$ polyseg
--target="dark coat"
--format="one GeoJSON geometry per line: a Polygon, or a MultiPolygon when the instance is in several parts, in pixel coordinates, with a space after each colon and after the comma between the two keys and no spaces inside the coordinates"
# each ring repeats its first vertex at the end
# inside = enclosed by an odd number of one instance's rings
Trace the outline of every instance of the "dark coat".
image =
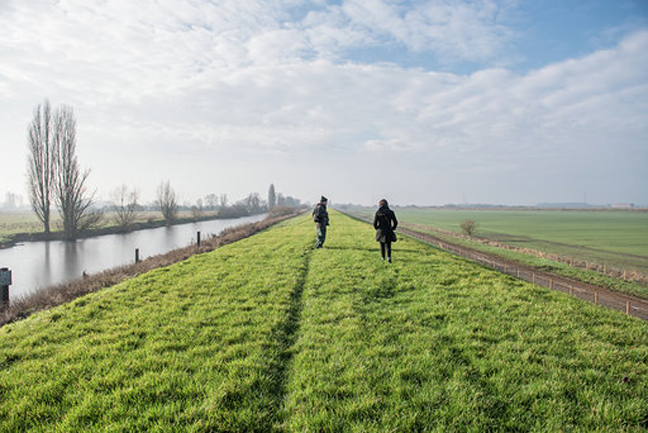
{"type": "Polygon", "coordinates": [[[312,214],[314,223],[316,223],[317,227],[324,227],[329,225],[329,218],[327,210],[326,205],[319,203],[314,209],[312,214]]]}
{"type": "Polygon", "coordinates": [[[398,223],[394,212],[387,206],[381,206],[377,211],[374,218],[373,225],[376,230],[376,241],[385,243],[386,242],[392,242],[396,240],[396,237],[394,231],[397,227],[398,223]]]}

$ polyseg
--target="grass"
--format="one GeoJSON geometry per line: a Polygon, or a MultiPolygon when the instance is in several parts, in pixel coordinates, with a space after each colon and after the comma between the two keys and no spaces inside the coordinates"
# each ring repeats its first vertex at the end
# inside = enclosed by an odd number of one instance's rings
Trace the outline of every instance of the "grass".
{"type": "MultiPolygon", "coordinates": [[[[609,265],[623,269],[635,270],[648,274],[648,212],[610,211],[535,211],[483,210],[400,209],[397,213],[400,221],[423,225],[457,232],[461,231],[459,224],[466,219],[474,219],[478,224],[477,236],[522,248],[528,248],[573,258],[579,260],[609,265]]],[[[373,215],[373,211],[365,210],[364,215],[373,215]]]]}
{"type": "Polygon", "coordinates": [[[449,236],[431,230],[418,230],[422,232],[428,233],[453,244],[464,246],[522,264],[532,266],[540,269],[619,292],[624,293],[644,299],[648,299],[648,285],[642,282],[610,276],[594,270],[586,270],[569,265],[569,264],[513,250],[504,249],[499,247],[476,242],[466,239],[449,236]]]}
{"type": "Polygon", "coordinates": [[[116,286],[0,328],[0,431],[467,431],[510,430],[537,431],[642,431],[648,428],[648,323],[495,273],[406,238],[394,244],[394,264],[380,262],[372,228],[332,211],[326,248],[313,251],[315,232],[308,214],[237,243],[143,275],[116,286]]]}
{"type": "MultiPolygon", "coordinates": [[[[10,243],[12,239],[18,235],[38,235],[43,234],[44,230],[42,223],[34,213],[12,213],[8,214],[0,214],[0,246],[5,243],[10,243]]],[[[163,224],[163,219],[160,212],[147,212],[137,212],[133,225],[140,228],[145,227],[159,226],[163,224]]],[[[104,215],[98,226],[93,228],[94,231],[109,230],[117,229],[118,225],[115,218],[115,214],[107,211],[104,215]]],[[[53,212],[50,225],[52,233],[63,232],[62,221],[58,212],[53,212]]],[[[179,212],[177,219],[180,222],[188,222],[193,220],[193,215],[190,211],[179,212]]],[[[201,218],[215,217],[217,215],[212,212],[206,212],[201,218]]]]}

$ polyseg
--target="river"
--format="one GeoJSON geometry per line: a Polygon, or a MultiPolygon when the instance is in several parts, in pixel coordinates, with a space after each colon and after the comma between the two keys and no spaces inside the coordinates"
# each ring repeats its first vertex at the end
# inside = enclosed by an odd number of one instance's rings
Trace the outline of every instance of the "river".
{"type": "Polygon", "coordinates": [[[196,242],[196,233],[200,231],[202,239],[206,239],[210,234],[218,234],[226,228],[261,220],[266,216],[265,214],[233,219],[213,220],[140,230],[125,234],[114,234],[82,239],[73,242],[67,241],[28,242],[0,251],[0,268],[7,267],[12,271],[12,284],[10,288],[10,298],[15,300],[44,288],[81,277],[84,272],[91,274],[125,264],[133,263],[135,258],[135,249],[139,249],[140,259],[170,251],[196,242]]]}

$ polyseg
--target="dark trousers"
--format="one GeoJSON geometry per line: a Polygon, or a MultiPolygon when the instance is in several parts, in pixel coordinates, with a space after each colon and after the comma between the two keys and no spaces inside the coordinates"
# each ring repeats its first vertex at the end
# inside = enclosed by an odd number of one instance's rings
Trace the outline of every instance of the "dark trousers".
{"type": "Polygon", "coordinates": [[[391,246],[391,242],[380,242],[381,250],[381,255],[384,260],[387,253],[387,257],[391,260],[391,250],[392,252],[391,246]]]}
{"type": "Polygon", "coordinates": [[[316,248],[321,248],[323,245],[325,241],[326,237],[326,227],[327,226],[323,225],[322,226],[318,225],[317,227],[317,231],[316,248]]]}

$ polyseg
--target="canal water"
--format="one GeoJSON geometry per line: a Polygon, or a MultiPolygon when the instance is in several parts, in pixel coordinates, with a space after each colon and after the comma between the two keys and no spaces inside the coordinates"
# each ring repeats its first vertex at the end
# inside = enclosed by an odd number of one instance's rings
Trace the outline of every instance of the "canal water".
{"type": "Polygon", "coordinates": [[[170,251],[196,242],[196,234],[200,230],[202,240],[213,234],[218,234],[225,228],[263,220],[264,214],[234,219],[212,220],[136,231],[125,234],[107,235],[73,241],[28,242],[0,251],[0,268],[7,267],[12,271],[12,284],[10,288],[10,298],[14,300],[55,284],[66,282],[81,277],[84,272],[91,274],[118,266],[133,263],[135,259],[135,249],[139,249],[140,259],[170,251]]]}

